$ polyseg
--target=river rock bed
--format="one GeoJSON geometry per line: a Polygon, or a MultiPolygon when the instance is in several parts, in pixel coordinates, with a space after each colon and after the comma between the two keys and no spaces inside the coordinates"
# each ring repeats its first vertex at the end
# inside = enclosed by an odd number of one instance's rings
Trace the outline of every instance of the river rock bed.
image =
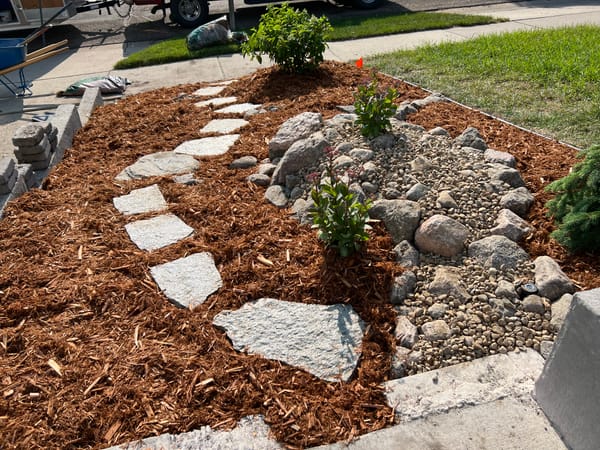
{"type": "MultiPolygon", "coordinates": [[[[264,160],[258,173],[273,175],[266,197],[279,207],[290,206],[300,221],[310,224],[311,190],[315,172],[325,179],[329,164],[361,199],[370,198],[375,207],[397,199],[409,199],[419,206],[420,224],[433,217],[448,217],[467,228],[467,237],[456,254],[450,255],[443,251],[417,251],[413,237],[403,241],[396,240],[396,259],[406,270],[396,279],[389,300],[396,305],[399,317],[395,332],[398,346],[392,362],[392,376],[397,377],[426,371],[494,354],[533,348],[539,352],[552,344],[558,328],[551,324],[551,301],[538,295],[524,296],[519,287],[536,279],[534,264],[529,259],[497,264],[477,258],[470,244],[492,235],[508,235],[498,225],[501,211],[513,214],[523,229],[519,237],[526,236],[530,226],[513,212],[526,213],[533,199],[514,166],[515,162],[511,155],[488,148],[478,131],[470,127],[453,140],[443,128],[428,129],[393,118],[390,132],[373,139],[362,137],[353,113],[343,113],[317,126],[321,118],[311,113],[292,118],[270,142],[272,160],[264,160]],[[525,201],[516,206],[508,200],[516,190],[525,194],[525,201]],[[287,152],[300,154],[319,154],[319,158],[306,158],[302,164],[287,152]],[[289,132],[298,129],[301,140],[290,139],[289,132]],[[277,191],[276,201],[271,197],[274,187],[277,191]]],[[[385,217],[383,221],[388,229],[396,227],[385,217]]],[[[566,283],[563,293],[572,292],[573,286],[566,283]]],[[[440,96],[434,96],[431,101],[444,101],[440,96]]],[[[451,239],[454,232],[450,234],[440,239],[451,239]]]]}

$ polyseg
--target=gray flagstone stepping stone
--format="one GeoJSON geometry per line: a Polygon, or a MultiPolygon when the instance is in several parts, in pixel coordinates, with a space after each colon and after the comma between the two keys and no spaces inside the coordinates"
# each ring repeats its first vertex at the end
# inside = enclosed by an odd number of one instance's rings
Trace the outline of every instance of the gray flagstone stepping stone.
{"type": "Polygon", "coordinates": [[[224,329],[236,350],[260,355],[266,358],[278,360],[303,369],[320,378],[330,381],[349,380],[360,358],[364,326],[362,321],[350,305],[316,305],[291,302],[268,298],[262,298],[256,301],[244,304],[241,308],[235,311],[223,311],[215,316],[213,324],[224,329]]]}
{"type": "Polygon", "coordinates": [[[151,274],[155,281],[166,296],[170,300],[178,306],[192,309],[202,304],[208,297],[222,286],[222,279],[214,263],[211,253],[204,252],[195,254],[170,262],[150,268],[151,274]]]}
{"type": "Polygon", "coordinates": [[[250,103],[241,103],[232,105],[216,110],[217,113],[228,114],[228,113],[239,114],[244,114],[249,111],[256,110],[262,106],[262,105],[250,103]]]}
{"type": "Polygon", "coordinates": [[[193,95],[198,96],[214,96],[220,94],[226,87],[226,85],[220,85],[218,86],[209,86],[202,88],[199,89],[194,92],[193,95]]]}
{"type": "Polygon", "coordinates": [[[126,231],[133,242],[142,250],[155,250],[175,243],[193,234],[194,230],[176,216],[171,214],[158,216],[150,219],[136,221],[125,225],[126,231]]]}
{"type": "Polygon", "coordinates": [[[234,132],[239,129],[247,125],[249,123],[245,120],[241,119],[217,119],[215,120],[211,120],[205,127],[200,130],[201,133],[209,133],[214,132],[222,134],[226,134],[234,132]]]}
{"type": "Polygon", "coordinates": [[[279,444],[269,435],[270,427],[265,423],[263,416],[247,416],[241,419],[236,427],[231,430],[215,430],[208,426],[203,426],[193,431],[177,434],[164,434],[110,447],[104,450],[236,450],[270,450],[283,449],[284,447],[279,444]]]}
{"type": "Polygon", "coordinates": [[[220,106],[228,104],[237,102],[237,97],[232,96],[230,97],[218,97],[202,101],[195,103],[195,106],[199,108],[210,106],[220,106]]]}
{"type": "Polygon", "coordinates": [[[140,179],[157,176],[177,175],[177,174],[193,172],[200,166],[199,162],[191,156],[172,152],[159,152],[144,156],[134,163],[126,168],[116,176],[116,180],[125,181],[136,179],[140,179]]]}
{"type": "Polygon", "coordinates": [[[240,135],[238,134],[228,134],[219,136],[196,139],[184,142],[175,148],[173,152],[180,154],[185,154],[195,156],[217,156],[226,153],[238,139],[240,135]]]}
{"type": "Polygon", "coordinates": [[[131,215],[157,211],[161,211],[167,209],[167,204],[160,190],[158,185],[154,184],[153,185],[138,189],[133,190],[128,194],[118,197],[113,198],[113,204],[118,211],[125,215],[131,215]]]}

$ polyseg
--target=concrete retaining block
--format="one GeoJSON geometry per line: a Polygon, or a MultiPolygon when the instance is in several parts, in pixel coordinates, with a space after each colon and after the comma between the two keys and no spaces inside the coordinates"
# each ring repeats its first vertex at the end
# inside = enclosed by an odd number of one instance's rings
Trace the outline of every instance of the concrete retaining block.
{"type": "Polygon", "coordinates": [[[76,106],[71,104],[58,105],[54,116],[51,121],[53,125],[57,127],[58,131],[58,142],[50,165],[51,167],[59,163],[62,159],[67,148],[71,147],[73,138],[77,130],[82,126],[80,117],[76,106]]]}
{"type": "Polygon", "coordinates": [[[600,428],[598,424],[600,411],[600,288],[575,294],[570,308],[553,349],[546,362],[541,375],[535,385],[535,396],[538,403],[570,448],[578,450],[597,450],[600,442],[600,428]]]}
{"type": "Polygon", "coordinates": [[[80,118],[82,126],[85,126],[96,107],[102,106],[104,102],[98,87],[93,88],[86,88],[83,95],[80,103],[78,107],[78,111],[80,118]]]}

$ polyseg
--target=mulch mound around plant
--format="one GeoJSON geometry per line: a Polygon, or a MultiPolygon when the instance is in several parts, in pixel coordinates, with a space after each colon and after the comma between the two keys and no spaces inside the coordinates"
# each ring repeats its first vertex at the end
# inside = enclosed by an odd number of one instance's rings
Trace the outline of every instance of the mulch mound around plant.
{"type": "MultiPolygon", "coordinates": [[[[352,103],[356,87],[370,81],[370,73],[350,65],[328,62],[312,75],[290,76],[269,67],[230,84],[221,96],[237,95],[239,102],[262,103],[270,112],[253,116],[229,154],[202,160],[195,187],[175,183],[170,177],[126,183],[114,181],[116,174],[143,155],[173,149],[182,142],[200,137],[199,130],[216,115],[211,108],[198,109],[193,105],[199,99],[191,95],[201,84],[162,89],[134,96],[97,109],[88,125],[78,132],[72,147],[43,185],[8,205],[0,225],[0,448],[100,448],[158,434],[186,432],[204,425],[223,429],[232,428],[242,416],[263,414],[276,439],[293,449],[348,439],[393,424],[393,411],[386,403],[380,384],[387,379],[395,346],[393,333],[396,313],[387,300],[391,280],[403,270],[393,262],[392,243],[383,228],[376,226],[364,253],[344,260],[324,249],[312,230],[264,201],[264,190],[245,181],[252,170],[230,170],[227,165],[235,158],[252,154],[260,160],[268,156],[267,142],[285,120],[304,111],[319,111],[327,119],[340,112],[335,107],[352,103]],[[212,318],[222,310],[234,309],[261,296],[315,304],[350,303],[368,325],[359,366],[350,383],[328,383],[292,366],[234,351],[224,333],[212,326],[212,318]],[[173,213],[196,230],[192,237],[155,252],[140,251],[125,233],[125,223],[141,219],[122,216],[112,205],[113,198],[157,182],[173,213]],[[149,267],[205,250],[214,255],[224,286],[193,312],[175,307],[162,295],[149,274],[149,267]]],[[[477,127],[491,148],[510,152],[518,159],[518,168],[537,199],[529,217],[536,230],[524,245],[532,256],[547,254],[558,260],[581,289],[600,286],[598,255],[570,256],[547,235],[553,229],[542,205],[549,197],[541,189],[551,181],[564,176],[576,161],[576,151],[563,145],[452,103],[435,103],[410,116],[408,121],[430,128],[443,125],[454,138],[468,126],[477,127]]],[[[380,74],[381,87],[394,85],[400,93],[399,102],[427,96],[425,91],[380,74]]]]}

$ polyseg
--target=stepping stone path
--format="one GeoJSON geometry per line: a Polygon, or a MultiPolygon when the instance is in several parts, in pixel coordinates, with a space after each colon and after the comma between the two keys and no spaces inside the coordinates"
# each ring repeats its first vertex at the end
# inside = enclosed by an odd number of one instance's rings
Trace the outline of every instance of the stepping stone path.
{"type": "Polygon", "coordinates": [[[225,114],[244,114],[250,111],[256,111],[262,106],[258,104],[246,103],[242,103],[240,104],[234,104],[220,109],[215,112],[225,114]]]}
{"type": "Polygon", "coordinates": [[[268,298],[263,298],[245,304],[237,311],[224,311],[216,315],[213,321],[215,325],[224,329],[236,350],[260,355],[266,358],[278,360],[304,369],[316,376],[329,381],[347,381],[352,375],[360,357],[364,323],[349,305],[318,305],[297,303],[268,298]]]}

